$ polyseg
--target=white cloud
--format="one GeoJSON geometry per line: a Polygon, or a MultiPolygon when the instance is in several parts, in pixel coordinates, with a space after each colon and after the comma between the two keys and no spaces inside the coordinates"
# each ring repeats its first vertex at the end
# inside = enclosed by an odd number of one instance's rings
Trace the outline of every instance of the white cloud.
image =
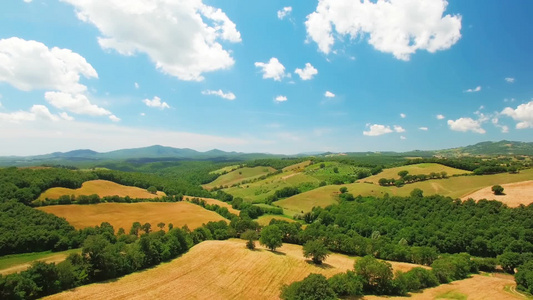
{"type": "Polygon", "coordinates": [[[473,89],[469,89],[465,90],[465,92],[470,93],[474,92],[478,92],[481,91],[482,87],[481,86],[477,86],[477,87],[473,89]]]}
{"type": "Polygon", "coordinates": [[[340,41],[344,36],[348,36],[352,39],[368,36],[368,43],[381,52],[392,53],[397,59],[406,60],[418,50],[426,50],[431,53],[441,50],[449,49],[453,45],[461,38],[461,15],[443,15],[448,3],[444,0],[379,0],[375,2],[370,1],[336,0],[319,0],[316,11],[308,15],[305,23],[309,39],[317,43],[320,51],[326,54],[330,53],[335,41],[335,35],[340,41]]]}
{"type": "Polygon", "coordinates": [[[266,79],[272,78],[276,81],[281,81],[282,78],[287,76],[285,73],[285,67],[281,64],[277,58],[273,57],[268,61],[270,62],[266,63],[260,62],[255,62],[255,66],[260,68],[263,73],[263,78],[266,79]]]}
{"type": "Polygon", "coordinates": [[[225,93],[221,90],[220,89],[216,91],[214,90],[207,90],[200,92],[204,95],[215,95],[220,97],[224,99],[231,100],[235,100],[236,98],[235,94],[231,92],[225,93]]]}
{"type": "Polygon", "coordinates": [[[76,9],[77,16],[80,20],[94,25],[102,33],[97,42],[104,49],[112,49],[123,55],[130,56],[140,53],[147,55],[160,71],[183,80],[203,80],[203,73],[229,68],[234,65],[234,60],[228,51],[223,48],[220,41],[241,42],[241,36],[235,25],[222,10],[203,4],[201,0],[189,1],[99,0],[90,1],[84,0],[61,0],[73,5],[76,9]]]}
{"type": "Polygon", "coordinates": [[[486,132],[481,126],[482,122],[478,120],[474,120],[471,118],[460,118],[456,120],[448,120],[447,122],[451,130],[463,132],[471,131],[477,133],[483,134],[486,132]]]}
{"type": "Polygon", "coordinates": [[[22,0],[26,3],[30,3],[33,1],[31,0],[22,0]]]}
{"type": "Polygon", "coordinates": [[[403,127],[396,125],[394,125],[394,131],[398,133],[402,133],[406,131],[403,127]]]}
{"type": "Polygon", "coordinates": [[[406,118],[406,114],[402,113],[400,113],[400,117],[402,118],[406,118]]]}
{"type": "Polygon", "coordinates": [[[309,80],[313,78],[315,76],[314,75],[318,74],[318,70],[311,65],[310,63],[306,63],[305,66],[305,68],[303,69],[296,68],[294,72],[295,73],[299,75],[302,80],[309,80]]]}
{"type": "Polygon", "coordinates": [[[285,7],[282,9],[278,11],[277,10],[277,15],[278,19],[282,20],[289,15],[292,11],[292,7],[288,6],[290,7],[285,7]]]}
{"type": "Polygon", "coordinates": [[[404,136],[400,136],[401,141],[402,140],[406,140],[407,138],[404,136]]]}
{"type": "Polygon", "coordinates": [[[515,128],[520,129],[533,128],[533,101],[523,104],[519,105],[516,109],[510,107],[506,107],[500,114],[506,115],[512,118],[516,121],[518,121],[515,128]]]}
{"type": "Polygon", "coordinates": [[[82,56],[67,49],[62,49],[55,47],[50,49],[42,43],[35,41],[28,41],[15,37],[0,40],[0,80],[8,83],[18,89],[24,91],[28,91],[41,89],[50,90],[56,90],[73,93],[80,93],[86,91],[87,87],[79,83],[80,77],[83,76],[87,78],[98,78],[97,72],[82,56]]]}
{"type": "Polygon", "coordinates": [[[508,126],[499,124],[499,119],[496,117],[494,117],[491,121],[495,127],[500,128],[502,133],[507,133],[509,132],[509,128],[508,126]]]}
{"type": "Polygon", "coordinates": [[[46,121],[59,121],[60,117],[51,113],[47,107],[43,105],[33,105],[29,111],[20,111],[9,113],[0,113],[0,120],[16,123],[27,121],[45,120],[46,121]]]}
{"type": "Polygon", "coordinates": [[[277,102],[283,102],[288,100],[286,96],[285,96],[280,95],[276,97],[275,100],[277,102]]]}
{"type": "Polygon", "coordinates": [[[325,97],[330,98],[334,98],[336,95],[333,93],[329,91],[326,91],[324,95],[325,97]]]}
{"type": "Polygon", "coordinates": [[[55,107],[61,109],[67,110],[74,113],[79,114],[83,114],[93,116],[102,116],[109,115],[112,113],[107,110],[96,105],[90,103],[89,99],[83,94],[73,94],[62,92],[46,92],[45,97],[46,101],[55,107]]]}
{"type": "Polygon", "coordinates": [[[114,115],[110,115],[109,118],[111,121],[116,122],[120,122],[121,120],[121,119],[114,115]]]}
{"type": "Polygon", "coordinates": [[[144,113],[140,113],[140,116],[144,116],[143,117],[147,115],[144,113]]]}
{"type": "Polygon", "coordinates": [[[419,130],[426,131],[428,131],[428,127],[419,127],[419,130]]]}
{"type": "Polygon", "coordinates": [[[440,114],[435,117],[439,120],[445,119],[445,116],[441,114],[440,114]]]}
{"type": "Polygon", "coordinates": [[[139,85],[136,81],[134,84],[134,87],[137,89],[139,89],[140,86],[139,85]]]}
{"type": "Polygon", "coordinates": [[[64,120],[69,121],[73,121],[74,119],[74,118],[70,116],[65,112],[63,112],[58,115],[64,120]]]}
{"type": "Polygon", "coordinates": [[[506,80],[505,81],[509,83],[514,83],[515,79],[516,78],[508,77],[504,79],[506,80]]]}
{"type": "Polygon", "coordinates": [[[162,102],[160,98],[156,96],[154,96],[152,100],[146,99],[142,100],[142,101],[145,105],[149,107],[158,108],[162,110],[170,107],[166,102],[162,102]]]}
{"type": "Polygon", "coordinates": [[[369,136],[377,136],[389,133],[392,133],[393,131],[390,127],[390,126],[381,125],[377,124],[372,124],[374,125],[367,124],[367,128],[368,126],[370,130],[366,131],[363,132],[364,135],[369,136]]]}

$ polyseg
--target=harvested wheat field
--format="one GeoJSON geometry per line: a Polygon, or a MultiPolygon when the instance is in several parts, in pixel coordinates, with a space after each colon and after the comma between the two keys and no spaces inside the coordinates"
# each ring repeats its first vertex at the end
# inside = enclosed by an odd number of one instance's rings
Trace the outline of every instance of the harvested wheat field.
{"type": "Polygon", "coordinates": [[[500,185],[504,188],[504,195],[496,195],[491,191],[492,186],[489,186],[475,192],[466,196],[462,197],[462,200],[466,200],[470,198],[477,200],[485,199],[490,200],[497,200],[502,202],[506,204],[510,207],[517,207],[521,204],[528,205],[533,202],[533,180],[519,182],[500,185]]]}
{"type": "Polygon", "coordinates": [[[238,215],[240,214],[240,210],[234,209],[231,204],[221,201],[217,199],[207,198],[195,197],[185,196],[184,195],[183,200],[187,201],[191,201],[192,198],[198,198],[205,201],[207,204],[212,205],[218,205],[218,206],[227,208],[229,212],[233,214],[238,215]]]}
{"type": "Polygon", "coordinates": [[[40,207],[38,209],[64,218],[73,226],[78,229],[99,225],[103,222],[108,222],[117,230],[121,227],[128,231],[134,222],[139,222],[143,224],[147,222],[151,224],[153,230],[157,229],[156,225],[162,222],[166,224],[172,223],[176,227],[181,227],[186,225],[191,229],[197,228],[210,221],[218,221],[226,219],[214,212],[205,209],[197,205],[186,202],[178,202],[174,203],[166,202],[142,202],[140,203],[105,203],[86,205],[63,205],[40,207]]]}
{"type": "Polygon", "coordinates": [[[110,196],[114,196],[125,197],[149,199],[165,196],[165,193],[159,191],[155,194],[150,193],[146,189],[142,189],[137,187],[126,186],[109,181],[103,180],[94,180],[83,183],[81,188],[77,189],[59,188],[51,188],[44,192],[39,196],[38,200],[53,199],[57,199],[64,195],[75,195],[75,196],[96,194],[101,197],[110,196]]]}
{"type": "MultiPolygon", "coordinates": [[[[311,273],[321,273],[328,277],[353,268],[354,258],[337,254],[332,254],[321,268],[307,262],[302,255],[302,246],[286,244],[282,247],[278,248],[278,252],[272,252],[262,248],[252,251],[245,248],[245,241],[232,239],[228,241],[207,241],[195,246],[182,256],[170,262],[148,270],[125,276],[114,282],[85,286],[66,292],[48,297],[46,299],[207,299],[279,299],[281,285],[301,280],[311,273]]],[[[417,265],[408,264],[392,263],[396,270],[407,270],[417,265]]]]}
{"type": "Polygon", "coordinates": [[[442,285],[432,288],[426,289],[421,293],[411,293],[409,297],[391,297],[365,296],[363,300],[392,299],[410,299],[414,300],[437,299],[457,299],[480,300],[492,299],[497,300],[507,300],[526,299],[526,297],[516,291],[516,285],[512,275],[498,274],[487,274],[485,275],[474,275],[470,278],[442,285]]]}

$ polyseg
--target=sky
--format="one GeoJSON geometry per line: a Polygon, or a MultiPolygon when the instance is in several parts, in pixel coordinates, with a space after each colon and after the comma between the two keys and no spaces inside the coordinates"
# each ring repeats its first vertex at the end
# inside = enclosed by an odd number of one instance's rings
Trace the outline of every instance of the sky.
{"type": "Polygon", "coordinates": [[[79,149],[102,151],[160,145],[204,151],[215,149],[230,151],[291,154],[321,151],[345,152],[431,150],[464,146],[488,140],[533,141],[533,30],[533,1],[468,0],[324,0],[316,1],[266,0],[244,1],[186,0],[12,0],[3,2],[0,12],[0,155],[32,155],[79,149]]]}

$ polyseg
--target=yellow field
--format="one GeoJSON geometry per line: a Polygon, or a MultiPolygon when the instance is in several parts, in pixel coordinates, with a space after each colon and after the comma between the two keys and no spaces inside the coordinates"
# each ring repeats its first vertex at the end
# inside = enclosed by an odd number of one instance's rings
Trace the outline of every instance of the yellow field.
{"type": "Polygon", "coordinates": [[[264,215],[260,217],[255,220],[262,226],[266,226],[269,225],[271,220],[273,219],[285,221],[290,222],[294,222],[296,221],[292,219],[287,217],[276,215],[264,215]]]}
{"type": "Polygon", "coordinates": [[[197,205],[186,202],[169,203],[169,202],[145,202],[141,203],[106,203],[87,205],[64,205],[40,207],[38,209],[64,218],[73,226],[78,229],[99,225],[103,222],[108,222],[117,230],[122,227],[128,232],[134,222],[139,222],[143,224],[147,222],[152,225],[152,230],[159,230],[156,224],[163,222],[166,224],[172,223],[175,227],[181,227],[187,225],[190,229],[194,229],[210,221],[218,221],[226,219],[214,212],[205,209],[197,205]]]}
{"type": "Polygon", "coordinates": [[[239,183],[245,180],[252,180],[259,177],[277,171],[271,167],[263,167],[259,166],[252,168],[246,167],[237,169],[221,176],[212,182],[202,186],[206,189],[211,189],[215,187],[224,186],[230,186],[234,184],[239,183]]]}
{"type": "Polygon", "coordinates": [[[300,163],[288,166],[282,169],[283,172],[296,172],[303,171],[305,168],[306,167],[311,164],[311,161],[309,160],[300,163]]]}
{"type": "Polygon", "coordinates": [[[477,200],[485,199],[490,200],[497,200],[502,202],[506,204],[510,207],[517,207],[522,204],[526,206],[533,202],[533,180],[526,181],[506,184],[501,185],[504,189],[504,195],[494,195],[491,189],[491,185],[466,196],[462,197],[462,200],[466,200],[470,198],[477,200]]]}
{"type": "Polygon", "coordinates": [[[389,169],[385,169],[379,174],[362,179],[361,182],[372,182],[378,184],[379,179],[384,178],[391,178],[400,179],[398,172],[405,170],[409,172],[410,175],[419,175],[423,174],[428,175],[433,172],[438,173],[442,172],[446,172],[448,176],[460,174],[468,174],[473,172],[453,168],[439,164],[433,163],[423,163],[421,164],[408,165],[389,169]]]}
{"type": "Polygon", "coordinates": [[[240,214],[240,210],[234,209],[231,204],[221,201],[217,199],[207,198],[195,197],[185,196],[184,195],[183,200],[187,201],[191,201],[192,198],[198,198],[205,201],[207,204],[214,205],[219,205],[220,207],[224,207],[228,209],[229,212],[235,214],[235,215],[239,215],[240,214]]]}
{"type": "MultiPolygon", "coordinates": [[[[375,184],[357,182],[352,184],[342,185],[335,185],[325,186],[278,201],[274,203],[284,209],[284,213],[291,216],[297,213],[306,212],[311,210],[315,206],[325,207],[329,205],[337,203],[338,196],[340,187],[344,186],[348,188],[348,191],[354,195],[382,197],[387,193],[392,196],[408,196],[413,189],[418,188],[423,190],[425,196],[437,194],[454,198],[462,198],[469,195],[474,192],[484,188],[489,188],[496,184],[505,184],[533,180],[533,169],[522,170],[519,174],[511,174],[505,173],[492,175],[451,177],[447,179],[439,179],[423,181],[405,185],[399,188],[395,187],[386,187],[375,184]]],[[[509,206],[516,206],[513,201],[521,203],[529,203],[533,202],[532,197],[527,194],[529,190],[526,190],[526,195],[518,200],[509,201],[509,206]]],[[[502,199],[501,196],[497,196],[496,200],[502,199]]],[[[495,197],[488,197],[491,199],[495,197]]],[[[504,199],[502,202],[506,203],[504,199]]]]}
{"type": "MultiPolygon", "coordinates": [[[[207,241],[193,247],[189,252],[170,262],[148,270],[125,276],[113,282],[83,286],[70,291],[48,297],[44,299],[103,299],[107,300],[116,299],[279,299],[281,285],[301,280],[311,273],[320,273],[328,277],[353,268],[355,258],[337,254],[333,254],[327,258],[324,265],[318,267],[306,260],[303,256],[301,246],[286,244],[276,252],[272,252],[260,247],[256,251],[251,251],[245,248],[245,241],[239,240],[207,241]]],[[[392,262],[393,269],[406,271],[418,265],[392,262]]]]}
{"type": "Polygon", "coordinates": [[[234,170],[240,167],[238,166],[240,165],[232,165],[213,171],[209,172],[209,174],[220,174],[233,171],[234,170]]]}
{"type": "Polygon", "coordinates": [[[141,198],[150,199],[165,196],[165,193],[158,191],[155,195],[150,193],[145,189],[134,187],[121,185],[110,181],[102,180],[94,180],[83,183],[81,188],[77,189],[59,188],[51,188],[44,192],[39,196],[38,200],[53,199],[57,199],[64,195],[75,195],[75,196],[96,194],[101,197],[110,196],[115,196],[124,197],[128,196],[132,198],[141,198]]]}
{"type": "Polygon", "coordinates": [[[527,298],[516,291],[516,284],[512,275],[500,274],[487,274],[490,276],[474,275],[470,278],[458,281],[432,288],[426,289],[421,293],[411,293],[409,297],[391,297],[369,296],[362,297],[365,300],[392,299],[411,299],[415,300],[436,299],[457,299],[480,300],[490,299],[501,300],[522,300],[527,298]]]}

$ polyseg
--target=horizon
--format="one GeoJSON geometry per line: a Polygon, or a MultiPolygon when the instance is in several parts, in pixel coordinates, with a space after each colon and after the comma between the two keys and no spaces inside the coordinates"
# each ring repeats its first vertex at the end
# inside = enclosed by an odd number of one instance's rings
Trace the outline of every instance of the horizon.
{"type": "Polygon", "coordinates": [[[49,1],[15,0],[5,4],[0,18],[0,156],[28,156],[87,149],[103,152],[160,145],[176,148],[188,148],[203,152],[215,149],[232,152],[294,155],[309,152],[401,152],[456,148],[481,142],[506,140],[530,142],[533,125],[533,62],[529,49],[533,49],[533,25],[530,21],[533,1],[505,3],[495,0],[452,1],[438,0],[371,1],[331,0],[296,2],[266,0],[240,3],[224,1],[168,2],[110,1],[53,0],[49,1]]]}
{"type": "Polygon", "coordinates": [[[40,153],[31,155],[0,155],[0,157],[27,157],[57,154],[61,153],[62,154],[77,151],[91,151],[100,154],[104,154],[117,151],[142,149],[154,147],[170,148],[180,150],[190,150],[202,153],[213,151],[220,151],[228,153],[249,154],[256,154],[279,155],[289,156],[296,155],[312,155],[328,153],[336,154],[351,153],[387,153],[391,152],[396,153],[400,153],[432,151],[438,151],[447,150],[472,146],[482,143],[516,142],[525,143],[533,143],[533,141],[512,141],[506,140],[492,141],[488,140],[477,143],[453,147],[448,147],[436,149],[412,149],[405,151],[379,150],[373,151],[369,150],[365,151],[341,151],[337,152],[327,151],[309,151],[294,153],[282,153],[260,152],[243,152],[231,150],[226,150],[215,148],[203,151],[191,148],[180,148],[158,144],[132,148],[124,148],[114,149],[107,151],[98,151],[90,148],[66,150],[67,151],[56,151],[44,153],[40,153]]]}

